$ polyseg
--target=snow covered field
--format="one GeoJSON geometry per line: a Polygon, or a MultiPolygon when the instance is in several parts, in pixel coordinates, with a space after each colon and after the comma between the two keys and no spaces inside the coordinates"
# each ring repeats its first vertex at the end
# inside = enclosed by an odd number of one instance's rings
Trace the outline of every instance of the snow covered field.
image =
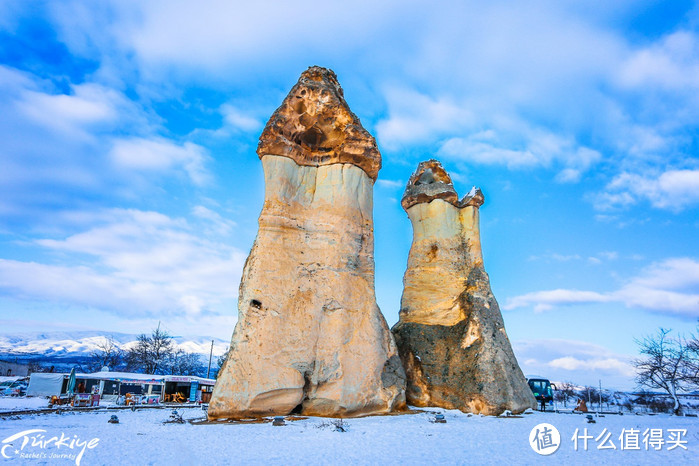
{"type": "MultiPolygon", "coordinates": [[[[171,409],[141,409],[134,412],[130,410],[29,415],[0,419],[0,456],[6,464],[76,464],[75,457],[84,448],[80,464],[241,464],[445,464],[460,463],[483,464],[531,464],[546,461],[570,464],[699,464],[699,419],[690,417],[613,415],[597,418],[596,424],[588,424],[584,415],[545,413],[532,413],[519,418],[503,418],[472,416],[460,412],[431,409],[412,414],[344,420],[347,432],[338,432],[327,419],[313,418],[291,421],[280,427],[270,424],[163,424],[170,416],[171,409]],[[540,456],[530,447],[529,438],[533,427],[545,421],[560,430],[560,449],[550,456],[540,456]],[[644,449],[643,434],[647,428],[662,429],[661,436],[666,442],[672,435],[669,429],[686,429],[686,434],[679,437],[687,451],[680,446],[668,451],[669,443],[663,444],[660,451],[644,449]],[[633,428],[630,447],[636,435],[640,450],[622,450],[619,435],[633,428]],[[577,452],[571,439],[576,429],[591,436],[586,452],[581,438],[577,452]],[[65,443],[76,442],[73,449],[68,444],[56,449],[54,441],[44,448],[36,442],[63,435],[65,443]],[[610,439],[616,449],[597,449],[603,442],[594,440],[605,430],[611,433],[610,439]],[[447,424],[433,423],[435,411],[444,413],[447,424]],[[22,450],[25,430],[41,429],[26,436],[29,440],[22,450]],[[112,414],[117,414],[120,424],[111,424],[107,422],[112,414]],[[54,455],[74,455],[61,458],[54,455]],[[18,438],[3,442],[13,436],[18,438]]],[[[204,412],[198,408],[179,408],[185,420],[204,419],[204,412]]]]}
{"type": "Polygon", "coordinates": [[[24,409],[33,409],[46,408],[48,404],[48,400],[46,398],[36,397],[22,397],[2,396],[0,399],[0,414],[4,411],[10,411],[24,409]]]}

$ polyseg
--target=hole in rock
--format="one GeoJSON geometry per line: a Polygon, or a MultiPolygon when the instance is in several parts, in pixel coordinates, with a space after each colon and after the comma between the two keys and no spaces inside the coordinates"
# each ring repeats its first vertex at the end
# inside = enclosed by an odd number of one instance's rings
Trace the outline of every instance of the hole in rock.
{"type": "Polygon", "coordinates": [[[256,309],[261,309],[262,305],[263,304],[259,301],[255,299],[254,299],[250,301],[250,305],[253,307],[258,308],[256,309]]]}
{"type": "Polygon", "coordinates": [[[429,168],[427,168],[420,176],[416,182],[415,184],[417,185],[430,184],[434,183],[436,180],[434,172],[429,168]]]}
{"type": "Polygon", "coordinates": [[[311,382],[309,373],[304,373],[304,378],[303,397],[300,403],[292,410],[291,414],[301,414],[302,412],[304,402],[309,399],[309,394],[311,387],[312,382],[311,382]]]}
{"type": "Polygon", "coordinates": [[[304,104],[303,100],[298,100],[294,105],[294,109],[297,114],[303,114],[306,110],[305,104],[304,104]]]}
{"type": "Polygon", "coordinates": [[[314,126],[309,128],[305,131],[299,134],[299,142],[304,144],[311,148],[314,148],[320,145],[324,140],[325,136],[321,130],[314,126]]]}
{"type": "Polygon", "coordinates": [[[434,260],[437,256],[437,255],[439,248],[437,244],[435,243],[433,244],[432,244],[429,251],[427,255],[428,256],[428,260],[434,260]]]}

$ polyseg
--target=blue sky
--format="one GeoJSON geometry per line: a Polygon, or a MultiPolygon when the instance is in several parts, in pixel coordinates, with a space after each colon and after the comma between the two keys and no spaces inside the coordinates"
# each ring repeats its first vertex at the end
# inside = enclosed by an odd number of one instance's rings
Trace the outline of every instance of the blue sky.
{"type": "Polygon", "coordinates": [[[379,304],[390,326],[396,322],[412,231],[399,202],[406,180],[420,160],[437,157],[451,174],[460,196],[477,184],[487,197],[481,211],[483,258],[522,369],[555,379],[628,388],[632,385],[629,359],[637,353],[634,340],[663,326],[687,334],[696,330],[699,299],[699,5],[690,1],[534,2],[357,2],[103,1],[99,5],[78,1],[8,1],[0,3],[0,327],[5,332],[93,329],[134,333],[152,329],[160,319],[172,333],[230,338],[237,316],[236,299],[242,265],[254,239],[263,198],[263,176],[254,148],[265,122],[306,67],[319,64],[336,71],[349,105],[377,140],[384,162],[375,189],[376,286],[379,304]]]}

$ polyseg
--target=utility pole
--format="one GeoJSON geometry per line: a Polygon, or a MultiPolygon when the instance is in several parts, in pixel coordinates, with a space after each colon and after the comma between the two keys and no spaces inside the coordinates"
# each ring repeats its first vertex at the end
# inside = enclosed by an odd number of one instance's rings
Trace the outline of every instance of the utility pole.
{"type": "Polygon", "coordinates": [[[207,372],[207,379],[209,378],[210,374],[211,365],[212,361],[212,357],[214,342],[214,341],[212,338],[211,346],[209,362],[207,372]]]}
{"type": "Polygon", "coordinates": [[[602,390],[601,379],[599,379],[599,401],[600,409],[598,410],[602,411],[602,390]]]}

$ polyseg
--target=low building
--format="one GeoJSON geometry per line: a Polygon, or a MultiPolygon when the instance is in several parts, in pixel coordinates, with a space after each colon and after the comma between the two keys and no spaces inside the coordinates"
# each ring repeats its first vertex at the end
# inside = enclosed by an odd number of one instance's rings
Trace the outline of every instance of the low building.
{"type": "Polygon", "coordinates": [[[15,376],[25,377],[29,375],[30,369],[28,365],[22,364],[15,362],[11,362],[3,360],[0,360],[0,376],[10,377],[15,376]]]}
{"type": "MultiPolygon", "coordinates": [[[[129,395],[133,398],[138,397],[145,402],[209,402],[215,380],[194,376],[164,375],[157,375],[123,372],[101,371],[87,374],[81,373],[76,374],[75,391],[100,395],[100,399],[107,401],[116,401],[119,397],[129,395]]],[[[33,396],[57,396],[66,395],[70,376],[70,373],[33,373],[30,378],[26,395],[33,396]]]]}

